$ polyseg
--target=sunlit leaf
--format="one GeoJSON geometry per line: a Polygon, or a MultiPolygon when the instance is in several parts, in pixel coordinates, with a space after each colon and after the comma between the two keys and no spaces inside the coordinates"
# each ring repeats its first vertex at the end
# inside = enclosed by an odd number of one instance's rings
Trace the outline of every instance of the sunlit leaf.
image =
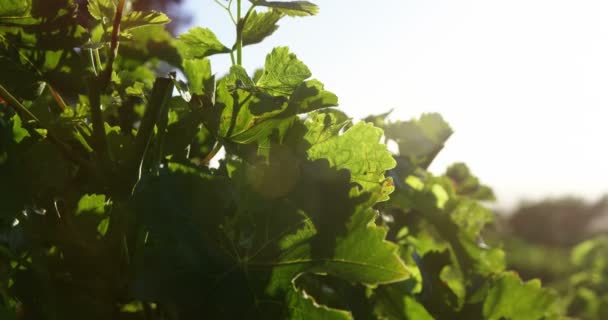
{"type": "Polygon", "coordinates": [[[104,21],[104,23],[108,23],[112,21],[116,10],[116,3],[112,0],[89,0],[88,3],[88,8],[89,12],[93,18],[104,21]]]}
{"type": "Polygon", "coordinates": [[[297,109],[299,113],[303,113],[310,112],[315,110],[330,107],[338,106],[338,97],[331,92],[325,90],[323,84],[317,80],[309,80],[304,82],[299,86],[296,89],[292,95],[289,102],[290,107],[297,109]]]}
{"type": "Polygon", "coordinates": [[[305,80],[311,76],[311,74],[307,66],[297,58],[295,54],[289,52],[288,47],[279,47],[274,49],[266,58],[263,74],[257,83],[259,87],[274,95],[289,95],[305,80]]]}
{"type": "Polygon", "coordinates": [[[208,59],[184,59],[182,63],[183,64],[184,72],[188,81],[189,88],[191,93],[197,95],[203,94],[204,90],[204,82],[210,80],[212,76],[211,69],[211,65],[208,59]]]}
{"type": "Polygon", "coordinates": [[[283,14],[276,10],[268,10],[270,11],[262,12],[252,11],[247,20],[242,32],[243,32],[242,37],[243,45],[249,45],[259,43],[269,36],[273,34],[278,28],[277,22],[283,17],[283,14]]]}
{"type": "Polygon", "coordinates": [[[127,30],[142,27],[153,25],[162,25],[171,22],[171,19],[165,14],[160,12],[154,11],[143,12],[139,11],[133,11],[122,17],[120,28],[123,30],[127,30]]]}
{"type": "Polygon", "coordinates": [[[393,191],[392,183],[384,175],[385,171],[392,169],[395,165],[395,161],[384,145],[380,140],[383,134],[382,130],[370,124],[358,123],[340,136],[336,136],[322,142],[313,144],[308,151],[308,155],[313,159],[325,158],[329,160],[330,164],[340,169],[348,169],[351,174],[352,181],[358,184],[361,188],[361,192],[366,192],[379,193],[377,201],[384,201],[388,199],[388,195],[393,191]]]}
{"type": "Polygon", "coordinates": [[[277,1],[255,0],[251,0],[255,5],[262,6],[270,7],[275,9],[287,15],[292,16],[306,16],[313,15],[317,14],[319,10],[318,6],[310,2],[306,1],[277,1]]]}
{"type": "Polygon", "coordinates": [[[199,27],[196,27],[191,29],[186,33],[179,36],[177,42],[177,47],[179,51],[184,59],[200,59],[215,54],[229,52],[229,49],[222,44],[211,30],[199,27]]]}
{"type": "Polygon", "coordinates": [[[95,194],[87,194],[82,197],[78,202],[76,211],[76,215],[86,213],[101,214],[105,213],[106,199],[105,195],[95,194]]]}

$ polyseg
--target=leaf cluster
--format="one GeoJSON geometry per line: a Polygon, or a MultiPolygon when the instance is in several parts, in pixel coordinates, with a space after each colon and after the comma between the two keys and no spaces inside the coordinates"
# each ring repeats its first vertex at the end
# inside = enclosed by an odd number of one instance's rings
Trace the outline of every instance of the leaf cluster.
{"type": "Polygon", "coordinates": [[[251,74],[241,66],[243,46],[257,44],[277,30],[280,18],[316,15],[318,6],[306,1],[252,1],[243,15],[241,2],[222,4],[235,22],[236,44],[223,45],[209,28],[196,27],[174,39],[162,26],[170,21],[163,13],[131,11],[124,0],[91,0],[85,9],[70,0],[3,1],[0,5],[0,175],[0,314],[6,319],[502,319],[557,319],[554,296],[535,281],[523,283],[517,275],[504,270],[504,252],[484,244],[479,234],[494,215],[478,201],[493,199],[492,193],[462,163],[450,167],[444,175],[434,176],[425,170],[453,131],[438,114],[426,114],[414,121],[387,122],[385,114],[356,123],[335,108],[339,101],[286,46],[273,49],[267,56],[263,68],[251,74]],[[209,55],[230,54],[233,66],[221,76],[212,72],[209,55]],[[92,19],[82,26],[75,19],[80,10],[87,10],[92,19]],[[393,155],[386,147],[385,139],[396,141],[400,151],[393,155]],[[209,165],[221,149],[226,152],[216,169],[209,165]],[[177,79],[178,70],[186,80],[177,79]]]}

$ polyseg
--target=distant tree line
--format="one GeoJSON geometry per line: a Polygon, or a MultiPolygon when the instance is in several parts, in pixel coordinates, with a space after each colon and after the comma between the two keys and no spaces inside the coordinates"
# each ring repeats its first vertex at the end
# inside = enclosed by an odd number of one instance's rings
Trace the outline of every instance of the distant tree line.
{"type": "Polygon", "coordinates": [[[551,246],[572,246],[591,237],[595,234],[604,231],[608,231],[608,194],[595,202],[588,202],[576,197],[564,197],[552,199],[548,199],[538,202],[522,204],[507,220],[507,226],[512,234],[529,242],[551,246]]]}

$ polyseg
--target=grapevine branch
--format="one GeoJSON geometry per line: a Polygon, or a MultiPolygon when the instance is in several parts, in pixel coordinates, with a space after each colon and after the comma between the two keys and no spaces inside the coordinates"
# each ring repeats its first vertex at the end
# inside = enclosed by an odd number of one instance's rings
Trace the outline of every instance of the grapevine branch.
{"type": "Polygon", "coordinates": [[[102,92],[106,89],[109,84],[113,70],[113,65],[117,55],[118,49],[118,38],[120,30],[120,26],[125,4],[125,0],[119,0],[114,17],[109,56],[105,68],[101,74],[99,79],[94,79],[90,85],[90,100],[91,114],[93,129],[93,138],[95,151],[96,151],[102,168],[107,172],[112,171],[108,145],[105,133],[105,127],[102,114],[100,97],[102,92]]]}

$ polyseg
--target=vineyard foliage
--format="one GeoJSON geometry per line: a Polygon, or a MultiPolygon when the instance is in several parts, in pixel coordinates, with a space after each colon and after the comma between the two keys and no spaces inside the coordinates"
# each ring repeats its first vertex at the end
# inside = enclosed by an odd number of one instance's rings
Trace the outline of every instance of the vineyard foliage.
{"type": "Polygon", "coordinates": [[[274,48],[255,72],[241,67],[243,46],[258,44],[277,30],[279,20],[315,15],[319,7],[307,1],[219,1],[235,23],[236,43],[222,44],[211,30],[198,26],[174,39],[163,27],[171,21],[164,13],[131,11],[126,0],[89,0],[86,8],[68,0],[1,0],[0,9],[0,319],[463,319],[518,320],[559,319],[562,311],[554,293],[541,287],[537,280],[523,282],[515,273],[505,270],[503,250],[486,245],[480,234],[494,216],[481,202],[493,200],[492,190],[480,183],[464,164],[452,164],[443,175],[433,175],[427,169],[453,131],[438,114],[426,114],[408,121],[387,121],[387,114],[371,116],[358,123],[336,108],[338,100],[287,47],[274,48]],[[209,55],[228,54],[234,62],[229,70],[212,71],[209,55]],[[216,169],[208,164],[218,159],[222,147],[225,152],[216,169]],[[84,26],[75,20],[84,13],[90,19],[84,26]],[[386,146],[392,140],[399,148],[392,154],[386,146]]]}

